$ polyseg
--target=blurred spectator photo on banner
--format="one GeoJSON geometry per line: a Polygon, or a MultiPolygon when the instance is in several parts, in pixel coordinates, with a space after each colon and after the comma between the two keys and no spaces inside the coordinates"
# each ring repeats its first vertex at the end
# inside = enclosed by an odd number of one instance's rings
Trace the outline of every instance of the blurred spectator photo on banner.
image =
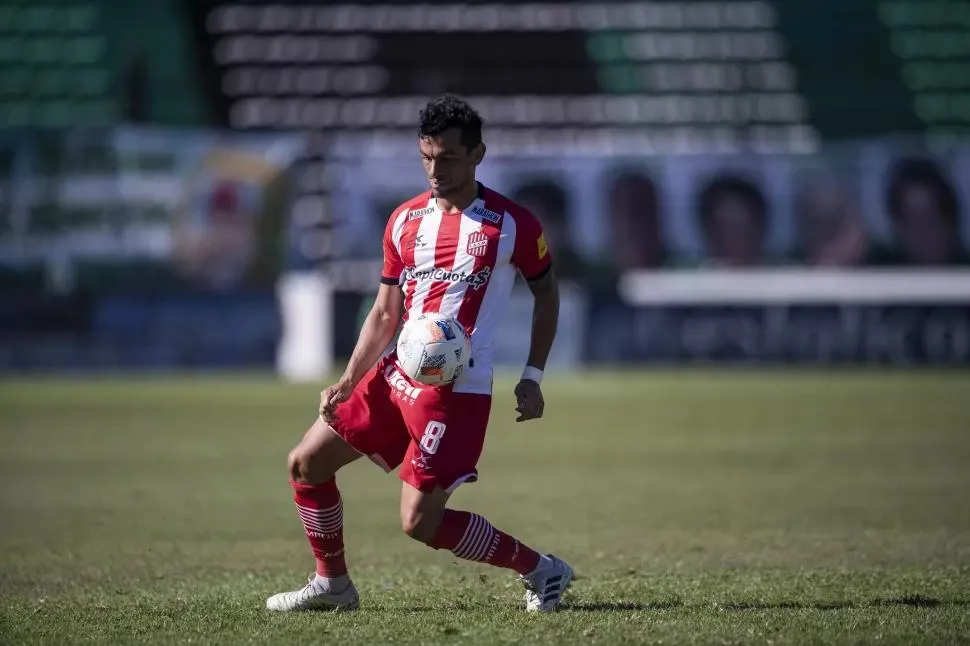
{"type": "Polygon", "coordinates": [[[964,208],[944,168],[928,158],[902,158],[893,163],[886,180],[886,211],[889,216],[893,233],[892,257],[895,264],[934,266],[966,263],[966,256],[960,236],[964,208]]]}
{"type": "Polygon", "coordinates": [[[795,173],[793,214],[794,218],[794,239],[793,260],[817,267],[851,268],[865,265],[871,261],[872,246],[866,220],[863,215],[856,178],[839,173],[836,168],[795,173]]]}
{"type": "Polygon", "coordinates": [[[704,241],[708,262],[714,266],[737,267],[752,267],[766,262],[765,241],[772,214],[764,194],[755,183],[743,177],[729,174],[724,174],[712,178],[701,187],[697,199],[697,225],[704,241]]]}
{"type": "Polygon", "coordinates": [[[643,269],[661,269],[667,261],[663,229],[662,198],[658,187],[654,180],[644,172],[632,168],[610,172],[608,195],[604,198],[610,230],[609,238],[616,269],[620,272],[643,269]]]}

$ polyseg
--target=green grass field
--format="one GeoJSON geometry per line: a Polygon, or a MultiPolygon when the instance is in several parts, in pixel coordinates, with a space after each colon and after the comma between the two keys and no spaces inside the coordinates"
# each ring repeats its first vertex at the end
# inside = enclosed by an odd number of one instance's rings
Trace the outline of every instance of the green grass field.
{"type": "Polygon", "coordinates": [[[578,575],[562,613],[528,616],[520,608],[522,590],[508,573],[462,562],[409,541],[398,529],[399,481],[362,460],[342,472],[349,563],[363,598],[359,613],[278,615],[263,610],[266,595],[302,585],[313,566],[288,489],[285,454],[314,418],[318,388],[279,385],[268,379],[234,378],[0,381],[0,644],[134,643],[521,644],[569,643],[970,643],[970,373],[688,371],[587,377],[547,383],[546,419],[527,425],[515,425],[510,382],[499,382],[481,482],[459,489],[453,505],[482,512],[498,526],[573,563],[578,575]]]}

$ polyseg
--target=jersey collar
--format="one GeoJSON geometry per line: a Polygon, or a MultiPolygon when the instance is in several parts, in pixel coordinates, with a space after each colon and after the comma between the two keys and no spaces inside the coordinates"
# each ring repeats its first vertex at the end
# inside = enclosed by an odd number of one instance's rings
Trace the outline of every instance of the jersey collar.
{"type": "MultiPolygon", "coordinates": [[[[486,188],[482,183],[477,181],[477,194],[476,199],[461,212],[466,213],[477,207],[485,208],[485,196],[486,188]]],[[[427,205],[434,208],[442,215],[458,215],[458,213],[451,213],[447,214],[438,207],[437,200],[434,196],[431,196],[427,205]]]]}

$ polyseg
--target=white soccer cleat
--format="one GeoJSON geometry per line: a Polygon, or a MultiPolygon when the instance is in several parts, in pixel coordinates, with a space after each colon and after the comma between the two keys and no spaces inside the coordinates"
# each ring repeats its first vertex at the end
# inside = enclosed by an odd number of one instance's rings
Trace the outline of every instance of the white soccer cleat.
{"type": "Polygon", "coordinates": [[[322,590],[314,584],[314,576],[311,575],[307,585],[301,589],[277,594],[268,598],[266,602],[267,609],[282,612],[292,612],[322,610],[356,610],[359,606],[359,595],[352,581],[343,591],[336,593],[322,590]]]}
{"type": "Polygon", "coordinates": [[[570,586],[573,576],[573,569],[562,560],[550,554],[543,556],[536,571],[521,578],[526,588],[525,598],[526,610],[530,612],[549,612],[554,611],[558,608],[565,590],[570,586]]]}

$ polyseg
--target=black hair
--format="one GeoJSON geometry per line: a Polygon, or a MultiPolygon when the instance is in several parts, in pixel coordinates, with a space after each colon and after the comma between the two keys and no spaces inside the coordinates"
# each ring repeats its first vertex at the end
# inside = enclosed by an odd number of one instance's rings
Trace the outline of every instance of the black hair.
{"type": "Polygon", "coordinates": [[[465,101],[452,95],[446,94],[428,102],[424,109],[420,111],[418,132],[420,137],[435,137],[452,128],[457,128],[461,133],[461,142],[470,150],[482,142],[482,136],[483,118],[465,101]]]}
{"type": "Polygon", "coordinates": [[[766,231],[768,206],[764,195],[755,184],[748,180],[737,176],[720,176],[708,182],[701,191],[699,201],[699,213],[701,224],[705,231],[709,230],[715,207],[720,197],[724,195],[733,195],[746,202],[752,209],[758,221],[758,225],[762,232],[766,231]]]}
{"type": "Polygon", "coordinates": [[[908,184],[918,184],[923,185],[931,189],[939,201],[943,217],[951,224],[955,225],[960,207],[959,200],[953,187],[937,164],[929,159],[921,158],[904,158],[897,161],[890,170],[888,182],[889,188],[886,197],[886,209],[892,218],[898,217],[902,199],[903,188],[908,184]]]}
{"type": "Polygon", "coordinates": [[[518,202],[531,202],[541,204],[546,212],[544,215],[551,218],[558,223],[567,221],[568,199],[566,193],[561,185],[550,179],[538,179],[518,186],[511,197],[518,202]]]}

